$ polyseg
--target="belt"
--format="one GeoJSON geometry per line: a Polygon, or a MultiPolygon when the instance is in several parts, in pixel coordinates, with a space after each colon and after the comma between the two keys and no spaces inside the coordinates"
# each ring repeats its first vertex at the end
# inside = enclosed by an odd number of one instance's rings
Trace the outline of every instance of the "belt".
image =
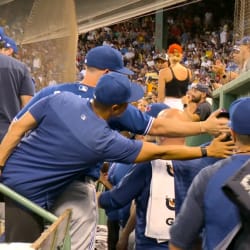
{"type": "Polygon", "coordinates": [[[90,176],[79,176],[76,180],[84,182],[91,183],[93,184],[96,180],[94,177],[90,176]]]}

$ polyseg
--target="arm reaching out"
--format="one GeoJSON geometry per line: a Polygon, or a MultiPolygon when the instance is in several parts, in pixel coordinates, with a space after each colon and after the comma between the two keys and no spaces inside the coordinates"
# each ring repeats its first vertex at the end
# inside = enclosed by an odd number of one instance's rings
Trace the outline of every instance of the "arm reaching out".
{"type": "Polygon", "coordinates": [[[208,145],[202,153],[202,147],[192,147],[176,145],[161,145],[161,146],[147,142],[143,142],[142,148],[135,161],[136,162],[141,162],[150,160],[154,159],[158,159],[173,160],[171,159],[180,160],[198,158],[206,156],[213,157],[224,158],[229,156],[233,154],[236,148],[233,141],[229,141],[223,142],[223,139],[225,139],[226,134],[222,134],[214,139],[209,146],[208,145]]]}
{"type": "Polygon", "coordinates": [[[151,135],[161,135],[177,137],[180,136],[188,136],[206,133],[213,134],[211,135],[218,134],[223,132],[225,133],[229,133],[229,128],[227,122],[221,119],[216,118],[222,110],[217,110],[211,114],[207,119],[207,120],[202,122],[198,122],[180,121],[179,119],[175,119],[171,118],[171,119],[162,117],[154,119],[154,121],[150,130],[148,134],[151,135]]]}

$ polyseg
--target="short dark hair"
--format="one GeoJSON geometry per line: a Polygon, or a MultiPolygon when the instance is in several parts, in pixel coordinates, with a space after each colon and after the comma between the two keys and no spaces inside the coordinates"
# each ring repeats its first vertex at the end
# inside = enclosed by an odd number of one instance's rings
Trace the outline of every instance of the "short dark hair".
{"type": "Polygon", "coordinates": [[[0,41],[0,49],[6,48],[5,47],[5,42],[4,41],[0,41]]]}

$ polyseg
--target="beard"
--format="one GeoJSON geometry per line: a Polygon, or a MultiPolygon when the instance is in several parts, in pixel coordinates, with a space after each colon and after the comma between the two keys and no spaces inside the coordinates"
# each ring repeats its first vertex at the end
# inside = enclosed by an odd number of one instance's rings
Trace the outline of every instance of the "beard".
{"type": "Polygon", "coordinates": [[[192,100],[194,103],[199,103],[201,101],[201,97],[194,97],[193,95],[192,100]]]}

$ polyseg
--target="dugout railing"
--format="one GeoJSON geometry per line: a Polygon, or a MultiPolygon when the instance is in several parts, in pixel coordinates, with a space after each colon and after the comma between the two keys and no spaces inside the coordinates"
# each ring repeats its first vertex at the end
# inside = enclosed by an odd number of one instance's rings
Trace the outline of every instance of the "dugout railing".
{"type": "MultiPolygon", "coordinates": [[[[42,208],[16,192],[9,188],[3,184],[0,183],[0,192],[6,196],[27,208],[33,212],[40,216],[49,223],[53,225],[53,223],[56,223],[60,218],[56,216],[50,212],[42,208]]],[[[70,226],[67,226],[67,229],[66,236],[63,240],[63,243],[59,249],[57,246],[56,248],[52,241],[51,244],[51,248],[48,248],[48,250],[58,250],[56,249],[65,250],[70,250],[71,248],[70,238],[68,230],[70,226]]]]}

